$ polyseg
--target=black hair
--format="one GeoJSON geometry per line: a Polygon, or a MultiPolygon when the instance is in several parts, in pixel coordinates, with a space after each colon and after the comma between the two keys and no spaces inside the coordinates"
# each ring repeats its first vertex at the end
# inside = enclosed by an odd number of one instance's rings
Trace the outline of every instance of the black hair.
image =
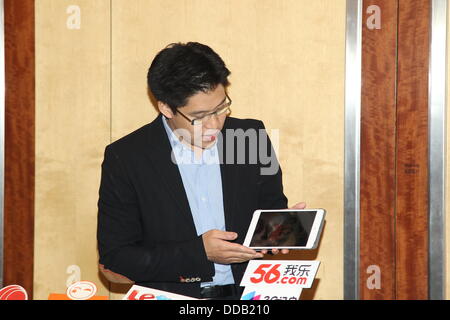
{"type": "Polygon", "coordinates": [[[158,53],[151,64],[147,76],[148,87],[156,99],[166,104],[176,113],[177,108],[186,106],[188,98],[199,92],[207,92],[213,90],[221,83],[224,87],[229,85],[228,77],[230,73],[221,57],[208,46],[197,42],[189,42],[185,44],[179,43],[170,44],[158,53]]]}

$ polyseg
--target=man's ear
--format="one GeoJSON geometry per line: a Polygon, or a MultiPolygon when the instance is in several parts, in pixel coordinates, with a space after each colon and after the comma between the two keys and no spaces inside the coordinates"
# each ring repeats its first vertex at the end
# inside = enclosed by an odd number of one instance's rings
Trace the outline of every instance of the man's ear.
{"type": "Polygon", "coordinates": [[[159,111],[167,118],[171,119],[174,115],[173,112],[170,107],[166,104],[160,101],[157,102],[157,103],[159,111]]]}

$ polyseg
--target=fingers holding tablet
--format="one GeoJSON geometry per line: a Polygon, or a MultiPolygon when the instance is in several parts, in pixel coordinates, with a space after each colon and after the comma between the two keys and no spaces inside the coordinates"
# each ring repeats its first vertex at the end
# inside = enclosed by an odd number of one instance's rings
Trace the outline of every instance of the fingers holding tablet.
{"type": "Polygon", "coordinates": [[[300,202],[296,204],[290,208],[288,209],[305,209],[306,207],[306,203],[304,202],[300,202]]]}
{"type": "Polygon", "coordinates": [[[218,230],[210,230],[202,235],[203,243],[208,260],[222,264],[239,263],[254,259],[263,258],[264,254],[270,253],[275,254],[281,253],[286,254],[291,250],[296,250],[314,249],[318,246],[318,242],[324,225],[325,209],[305,209],[306,203],[298,203],[292,209],[268,210],[255,210],[245,239],[243,245],[231,242],[237,239],[238,235],[234,232],[230,232],[218,230]]]}
{"type": "Polygon", "coordinates": [[[280,253],[281,251],[281,254],[288,254],[289,252],[289,250],[287,249],[282,249],[280,250],[276,248],[272,248],[270,252],[268,249],[264,249],[260,251],[263,254],[269,254],[267,253],[271,254],[276,255],[280,253]]]}
{"type": "Polygon", "coordinates": [[[202,235],[204,245],[206,254],[209,260],[216,263],[226,264],[235,263],[239,263],[258,258],[262,258],[263,254],[240,244],[229,242],[237,238],[237,234],[233,232],[229,232],[218,230],[210,230],[202,235]]]}

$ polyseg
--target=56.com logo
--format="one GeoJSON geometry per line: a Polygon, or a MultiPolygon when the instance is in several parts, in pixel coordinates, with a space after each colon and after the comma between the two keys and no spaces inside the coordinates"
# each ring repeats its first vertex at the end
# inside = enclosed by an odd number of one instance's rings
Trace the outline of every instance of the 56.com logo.
{"type": "Polygon", "coordinates": [[[253,273],[257,276],[250,277],[251,283],[256,284],[264,283],[267,284],[298,284],[305,285],[308,279],[309,278],[301,276],[287,275],[287,273],[281,274],[279,268],[282,264],[276,264],[272,266],[272,264],[260,264],[253,273]]]}

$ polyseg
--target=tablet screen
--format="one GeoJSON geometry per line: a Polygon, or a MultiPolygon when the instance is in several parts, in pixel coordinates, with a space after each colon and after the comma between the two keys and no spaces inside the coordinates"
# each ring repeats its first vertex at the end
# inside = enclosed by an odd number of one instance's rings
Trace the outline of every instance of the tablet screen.
{"type": "Polygon", "coordinates": [[[252,238],[250,243],[250,247],[303,247],[307,245],[309,236],[317,213],[316,211],[303,211],[301,212],[291,211],[275,212],[261,212],[252,238]]]}

